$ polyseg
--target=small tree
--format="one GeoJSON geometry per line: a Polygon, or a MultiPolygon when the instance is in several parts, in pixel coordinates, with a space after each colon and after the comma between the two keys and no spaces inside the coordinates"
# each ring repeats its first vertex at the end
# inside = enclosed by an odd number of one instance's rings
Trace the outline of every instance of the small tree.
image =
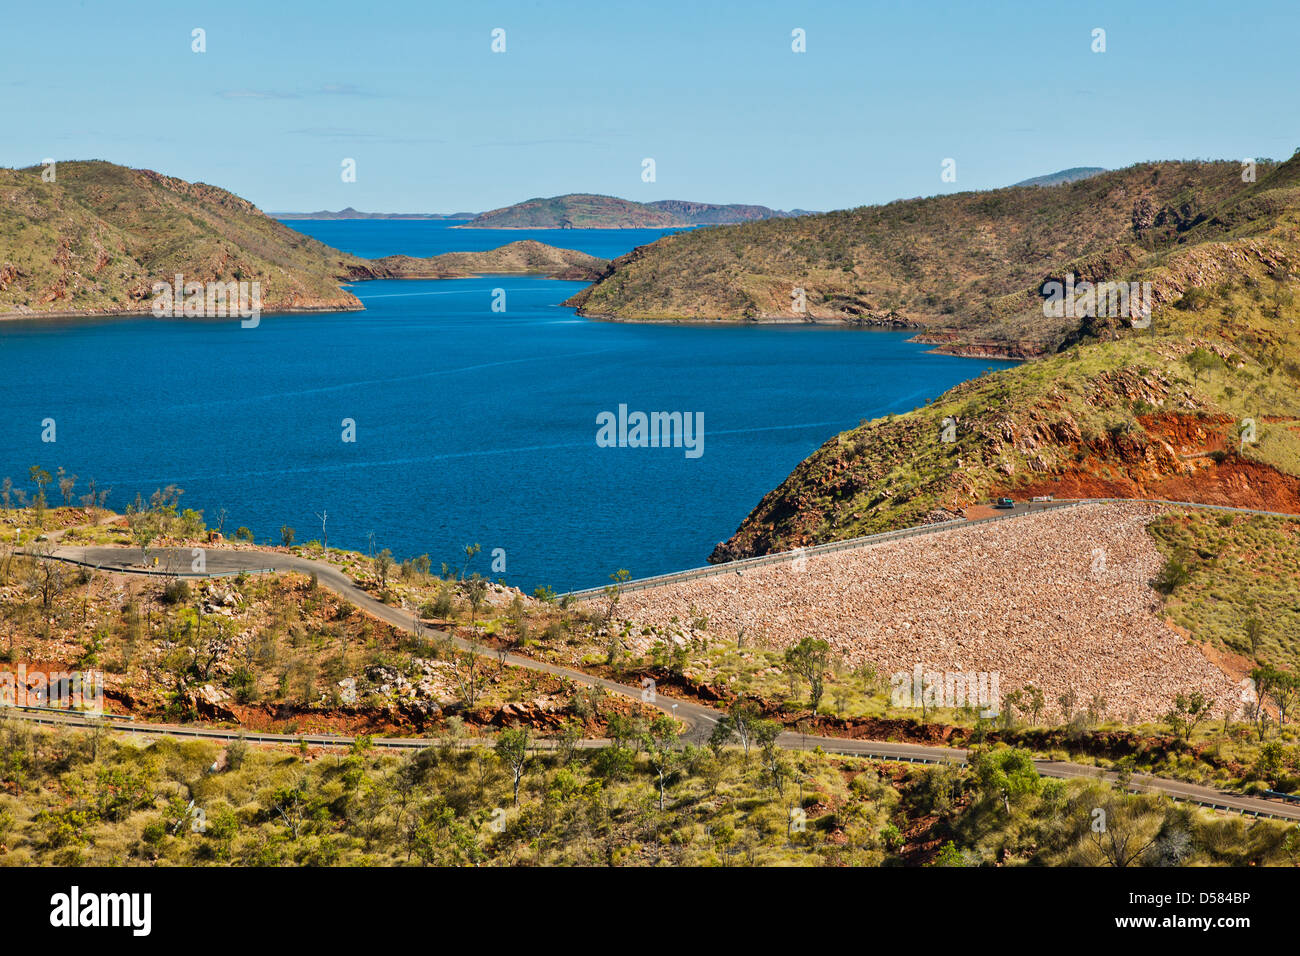
{"type": "Polygon", "coordinates": [[[665,714],[661,714],[653,720],[645,736],[644,741],[650,766],[657,775],[660,812],[664,809],[667,778],[674,768],[679,757],[676,747],[679,735],[678,728],[675,720],[665,714]]]}
{"type": "Polygon", "coordinates": [[[753,738],[755,726],[761,718],[761,713],[754,702],[744,698],[738,698],[731,706],[727,714],[718,720],[710,737],[709,745],[717,755],[733,737],[740,739],[746,759],[748,758],[750,742],[753,738]]]}
{"type": "Polygon", "coordinates": [[[45,500],[45,488],[51,480],[50,474],[38,466],[34,465],[29,468],[29,476],[31,480],[37,487],[37,496],[36,500],[40,501],[43,508],[45,500]]]}
{"type": "Polygon", "coordinates": [[[796,674],[809,684],[809,705],[815,711],[819,704],[824,692],[824,673],[828,666],[830,647],[827,641],[806,637],[785,652],[785,663],[796,674]]]}
{"type": "Polygon", "coordinates": [[[381,589],[386,589],[388,577],[393,565],[393,557],[391,551],[385,547],[374,559],[375,569],[379,579],[379,584],[381,589]]]}
{"type": "Polygon", "coordinates": [[[63,565],[51,557],[53,548],[49,542],[38,542],[33,545],[29,577],[27,584],[29,591],[40,598],[41,606],[47,617],[55,600],[64,590],[66,579],[63,565]]]}
{"type": "Polygon", "coordinates": [[[87,493],[81,496],[80,500],[84,508],[93,509],[98,503],[99,498],[95,479],[92,477],[87,484],[87,493]]]}
{"type": "Polygon", "coordinates": [[[157,537],[159,532],[158,523],[154,514],[144,506],[141,496],[137,495],[135,502],[127,506],[126,515],[129,530],[133,539],[142,552],[142,561],[147,561],[147,553],[150,546],[157,537]]]}
{"type": "Polygon", "coordinates": [[[481,547],[479,543],[464,546],[465,560],[459,576],[461,580],[464,580],[470,563],[474,556],[481,552],[481,547]]]}
{"type": "Polygon", "coordinates": [[[1173,732],[1188,742],[1198,724],[1208,716],[1210,709],[1210,702],[1202,692],[1195,691],[1190,694],[1179,693],[1175,695],[1172,708],[1165,717],[1173,732]]]}
{"type": "Polygon", "coordinates": [[[1087,706],[1086,713],[1086,719],[1089,727],[1095,727],[1100,724],[1103,719],[1108,707],[1105,697],[1099,691],[1094,693],[1087,706]]]}
{"type": "Polygon", "coordinates": [[[499,734],[494,748],[496,755],[509,767],[513,780],[513,804],[518,806],[518,796],[521,782],[528,758],[528,750],[531,744],[529,732],[524,729],[506,729],[499,734]]]}
{"type": "Polygon", "coordinates": [[[32,466],[29,471],[33,483],[37,485],[37,493],[31,504],[37,526],[44,527],[45,516],[47,503],[44,487],[50,482],[50,474],[37,466],[32,466]]]}
{"type": "Polygon", "coordinates": [[[1191,571],[1183,555],[1171,555],[1167,559],[1153,582],[1155,589],[1167,595],[1172,593],[1179,587],[1187,583],[1191,575],[1191,571]]]}
{"type": "Polygon", "coordinates": [[[470,579],[467,585],[467,596],[470,604],[471,614],[471,625],[477,620],[478,613],[486,597],[487,587],[487,581],[475,573],[470,579]]]}
{"type": "Polygon", "coordinates": [[[1039,792],[1042,782],[1029,752],[1013,748],[1003,748],[995,750],[978,751],[970,762],[980,788],[985,796],[1000,799],[1005,810],[1009,815],[1011,798],[1039,792]]]}
{"type": "Polygon", "coordinates": [[[1045,707],[1045,697],[1043,691],[1035,685],[1029,684],[1025,686],[1025,691],[1027,695],[1027,708],[1034,724],[1038,724],[1041,715],[1045,707]]]}
{"type": "Polygon", "coordinates": [[[70,475],[66,473],[64,468],[61,465],[57,470],[57,482],[61,496],[62,496],[65,506],[71,506],[73,495],[78,476],[74,474],[70,475]]]}
{"type": "Polygon", "coordinates": [[[280,530],[282,547],[288,548],[292,546],[294,542],[296,533],[294,528],[283,524],[280,530]]]}
{"type": "Polygon", "coordinates": [[[1205,373],[1223,366],[1223,360],[1215,353],[1199,346],[1186,356],[1185,360],[1198,380],[1205,373]]]}
{"type": "Polygon", "coordinates": [[[604,593],[608,603],[604,619],[606,624],[612,620],[622,593],[622,585],[632,578],[628,569],[620,569],[609,576],[614,583],[604,588],[604,593]]]}
{"type": "Polygon", "coordinates": [[[774,720],[762,719],[755,721],[753,727],[753,738],[760,748],[763,762],[772,781],[774,786],[780,787],[782,782],[779,762],[780,751],[777,745],[777,741],[784,728],[780,723],[774,720]]]}
{"type": "Polygon", "coordinates": [[[1252,658],[1258,659],[1260,641],[1263,633],[1263,628],[1261,620],[1256,616],[1252,616],[1245,621],[1243,629],[1250,647],[1252,658]]]}
{"type": "Polygon", "coordinates": [[[1058,702],[1061,708],[1064,722],[1068,723],[1072,720],[1077,702],[1077,692],[1071,687],[1058,696],[1058,702]]]}
{"type": "Polygon", "coordinates": [[[471,709],[476,705],[479,695],[485,686],[487,681],[479,655],[472,651],[461,654],[455,654],[452,661],[458,696],[466,709],[471,709]]]}
{"type": "Polygon", "coordinates": [[[1279,719],[1281,716],[1283,705],[1280,700],[1288,695],[1292,677],[1287,673],[1266,665],[1252,669],[1250,676],[1254,683],[1258,702],[1253,715],[1258,725],[1259,740],[1264,740],[1268,712],[1264,702],[1266,697],[1272,699],[1279,709],[1279,719]]]}
{"type": "Polygon", "coordinates": [[[1300,677],[1291,673],[1279,671],[1277,684],[1274,689],[1273,696],[1279,712],[1279,726],[1285,726],[1287,713],[1294,710],[1300,700],[1300,677]]]}

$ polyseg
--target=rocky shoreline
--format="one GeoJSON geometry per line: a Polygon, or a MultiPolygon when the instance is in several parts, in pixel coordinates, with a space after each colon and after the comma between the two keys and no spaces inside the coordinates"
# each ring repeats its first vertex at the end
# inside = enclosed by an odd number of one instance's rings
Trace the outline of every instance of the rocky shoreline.
{"type": "MultiPolygon", "coordinates": [[[[100,309],[41,311],[34,310],[0,313],[0,322],[29,320],[103,318],[142,318],[153,317],[152,307],[148,308],[118,309],[100,309]]],[[[354,303],[324,304],[307,306],[264,308],[259,315],[264,318],[279,315],[314,313],[345,312],[364,311],[364,306],[352,296],[354,303]]],[[[239,315],[232,315],[231,318],[238,319],[239,315]]]]}

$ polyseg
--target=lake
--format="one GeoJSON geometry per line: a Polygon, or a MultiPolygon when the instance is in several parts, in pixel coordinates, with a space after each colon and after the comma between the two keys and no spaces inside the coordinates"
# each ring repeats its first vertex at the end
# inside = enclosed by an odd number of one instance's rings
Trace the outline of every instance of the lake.
{"type": "MultiPolygon", "coordinates": [[[[293,526],[300,542],[321,538],[320,511],[331,545],[367,550],[371,541],[401,558],[427,553],[435,564],[460,562],[468,542],[483,546],[470,568],[530,590],[545,583],[560,590],[604,584],[618,567],[638,577],[701,565],[762,497],[823,441],[863,419],[912,408],[985,369],[1013,364],[929,354],[903,332],[796,326],[725,327],[623,324],[585,320],[559,304],[583,285],[531,277],[492,276],[457,280],[386,280],[354,284],[366,312],[265,316],[256,329],[242,329],[238,320],[107,319],[0,323],[0,473],[25,486],[29,465],[66,469],[113,491],[108,504],[120,510],[136,496],[171,482],[185,489],[182,505],[203,510],[210,526],[224,507],[228,536],[240,524],[277,543],[281,525],[293,526]],[[703,418],[702,454],[693,458],[684,447],[602,447],[597,444],[597,415],[666,410],[703,418]],[[56,419],[57,442],[42,443],[42,419],[56,419]],[[491,573],[492,550],[503,549],[505,573],[491,573]],[[504,289],[506,312],[491,311],[495,289],[504,289]],[[344,441],[345,418],[355,422],[355,441],[344,441]]],[[[529,238],[612,257],[664,234],[658,230],[483,231],[450,229],[445,221],[290,221],[290,226],[357,255],[427,255],[529,238]]]]}

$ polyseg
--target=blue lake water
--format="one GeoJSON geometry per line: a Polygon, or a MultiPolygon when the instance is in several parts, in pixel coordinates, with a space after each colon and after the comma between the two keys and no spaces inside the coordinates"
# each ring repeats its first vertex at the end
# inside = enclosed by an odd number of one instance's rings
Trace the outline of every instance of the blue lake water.
{"type": "MultiPolygon", "coordinates": [[[[114,490],[108,504],[121,509],[135,496],[172,482],[185,489],[183,505],[204,510],[211,525],[225,507],[227,532],[246,524],[262,540],[278,540],[281,524],[295,527],[299,542],[321,537],[315,513],[327,509],[330,544],[366,550],[371,532],[378,548],[455,563],[468,542],[484,548],[472,568],[488,574],[492,549],[505,549],[505,580],[530,590],[543,583],[562,589],[604,584],[617,567],[641,576],[703,564],[715,543],[730,536],[751,508],[820,443],[862,419],[909,409],[989,367],[1009,364],[928,354],[904,333],[793,326],[732,327],[658,326],[589,321],[558,305],[583,285],[538,278],[497,276],[457,280],[391,280],[355,284],[366,312],[263,317],[257,329],[242,329],[238,321],[128,319],[0,323],[0,473],[25,486],[29,465],[66,469],[114,490]],[[596,416],[622,404],[631,410],[701,412],[704,423],[703,455],[688,459],[683,448],[605,448],[596,446],[596,416]],[[41,421],[56,419],[57,442],[41,442],[41,421]],[[489,310],[495,288],[506,290],[507,312],[489,310]],[[341,441],[345,418],[356,420],[356,442],[341,441]]],[[[400,251],[418,255],[476,246],[478,230],[448,230],[443,222],[294,222],[292,226],[363,256],[400,251]]],[[[617,255],[648,239],[645,231],[609,232],[586,240],[575,230],[562,233],[593,254],[617,255]]],[[[528,237],[556,243],[553,233],[509,231],[507,241],[528,237]]]]}
{"type": "Polygon", "coordinates": [[[397,254],[425,257],[453,251],[484,251],[524,239],[532,239],[562,248],[575,249],[607,259],[615,258],[628,252],[637,246],[651,243],[680,229],[634,229],[620,230],[598,229],[537,230],[458,228],[465,220],[284,220],[284,224],[336,248],[367,258],[375,258],[397,254]]]}

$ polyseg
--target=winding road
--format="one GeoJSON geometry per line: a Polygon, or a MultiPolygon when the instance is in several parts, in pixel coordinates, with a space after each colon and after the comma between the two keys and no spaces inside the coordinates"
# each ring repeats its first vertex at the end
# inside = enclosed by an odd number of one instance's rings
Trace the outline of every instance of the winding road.
{"type": "MultiPolygon", "coordinates": [[[[342,570],[331,564],[286,553],[205,547],[205,574],[192,572],[192,549],[151,549],[148,563],[141,562],[139,550],[130,548],[59,546],[47,557],[111,572],[158,575],[213,576],[259,572],[292,572],[315,574],[318,582],[373,616],[397,628],[416,632],[416,616],[379,601],[357,586],[342,570]]],[[[704,744],[723,712],[691,700],[674,698],[661,693],[645,694],[643,689],[509,652],[504,661],[513,666],[546,673],[648,703],[686,724],[685,740],[704,744]]],[[[1152,792],[1215,809],[1300,822],[1300,805],[1224,792],[1190,783],[1147,775],[1132,775],[1124,784],[1133,792],[1152,792]]],[[[820,749],[837,754],[921,763],[965,763],[968,753],[964,750],[926,745],[816,736],[786,730],[778,739],[779,746],[796,750],[820,749]]],[[[182,725],[148,724],[110,716],[110,722],[121,731],[145,735],[166,735],[223,740],[239,737],[241,732],[182,725]]],[[[1111,782],[1118,780],[1116,773],[1069,762],[1038,760],[1034,762],[1041,775],[1066,779],[1091,777],[1111,782]]],[[[294,735],[243,733],[249,742],[330,746],[349,746],[355,738],[343,735],[294,735]]],[[[8,713],[34,722],[70,726],[91,726],[95,718],[37,708],[9,709],[8,713]]],[[[375,737],[374,746],[396,749],[423,748],[440,741],[430,738],[375,737]]],[[[463,650],[488,654],[484,648],[447,633],[423,628],[424,633],[448,638],[463,650]]],[[[582,746],[602,746],[606,741],[586,740],[582,746]]],[[[976,522],[954,522],[958,527],[976,522]]]]}

